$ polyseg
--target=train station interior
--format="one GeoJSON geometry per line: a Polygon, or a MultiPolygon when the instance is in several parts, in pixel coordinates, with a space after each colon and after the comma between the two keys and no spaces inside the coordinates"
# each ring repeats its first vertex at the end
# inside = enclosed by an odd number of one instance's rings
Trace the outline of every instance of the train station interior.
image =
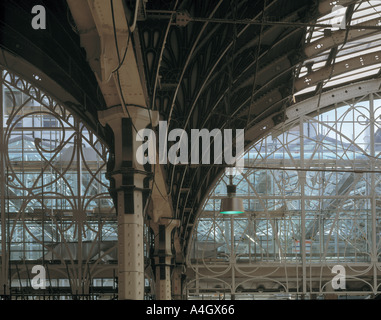
{"type": "Polygon", "coordinates": [[[32,0],[1,0],[0,10],[0,298],[10,300],[300,300],[380,299],[381,288],[381,1],[371,0],[32,0]]]}

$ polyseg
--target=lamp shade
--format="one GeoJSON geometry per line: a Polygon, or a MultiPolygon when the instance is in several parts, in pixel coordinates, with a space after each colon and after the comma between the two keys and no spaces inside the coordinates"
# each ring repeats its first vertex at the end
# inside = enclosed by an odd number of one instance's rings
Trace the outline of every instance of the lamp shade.
{"type": "Polygon", "coordinates": [[[239,214],[244,213],[243,199],[239,198],[232,196],[234,197],[229,197],[221,199],[221,205],[220,212],[223,214],[239,214]]]}

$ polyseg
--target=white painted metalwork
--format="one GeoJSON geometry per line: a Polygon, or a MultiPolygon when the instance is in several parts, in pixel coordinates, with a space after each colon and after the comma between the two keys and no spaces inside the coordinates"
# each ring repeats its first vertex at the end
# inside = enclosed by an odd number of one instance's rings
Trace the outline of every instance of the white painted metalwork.
{"type": "Polygon", "coordinates": [[[294,97],[312,92],[319,93],[323,89],[333,88],[343,84],[355,82],[375,76],[380,72],[380,62],[381,38],[378,32],[365,28],[366,25],[377,26],[381,25],[381,5],[379,1],[320,1],[319,10],[323,15],[318,19],[316,23],[332,24],[332,28],[312,27],[307,28],[304,50],[307,59],[303,62],[295,80],[294,97]],[[337,19],[342,20],[342,24],[338,26],[337,19]]]}
{"type": "Polygon", "coordinates": [[[0,293],[8,297],[33,298],[40,296],[52,298],[52,291],[59,292],[55,295],[60,298],[66,295],[69,299],[85,297],[89,298],[94,287],[107,286],[109,295],[116,291],[114,278],[117,258],[116,248],[117,238],[116,214],[108,190],[108,182],[105,177],[108,150],[103,142],[98,139],[94,133],[89,131],[83,123],[62,105],[36,87],[10,72],[1,70],[0,89],[0,154],[1,252],[1,262],[0,293]],[[45,292],[31,289],[32,267],[37,264],[42,265],[47,269],[47,288],[45,292]]]}
{"type": "Polygon", "coordinates": [[[306,297],[317,297],[330,294],[343,295],[374,295],[380,293],[381,255],[381,94],[371,93],[356,99],[352,99],[317,110],[312,114],[295,113],[293,119],[273,129],[272,133],[260,140],[245,154],[245,172],[240,176],[236,176],[233,182],[237,187],[237,195],[243,198],[246,212],[238,217],[225,217],[219,213],[220,201],[226,194],[227,176],[223,176],[209,196],[195,226],[189,252],[187,256],[188,270],[187,293],[189,297],[201,297],[253,298],[265,295],[272,298],[301,296],[306,297]],[[346,288],[338,292],[333,289],[332,282],[336,273],[331,273],[334,265],[342,265],[346,272],[346,288]]]}

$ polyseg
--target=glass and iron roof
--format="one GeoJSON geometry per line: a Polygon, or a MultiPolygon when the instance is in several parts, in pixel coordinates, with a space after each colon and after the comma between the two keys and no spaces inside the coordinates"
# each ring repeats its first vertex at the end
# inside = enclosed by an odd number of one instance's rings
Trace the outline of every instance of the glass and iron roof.
{"type": "Polygon", "coordinates": [[[296,97],[305,94],[318,94],[320,90],[327,89],[354,82],[376,77],[380,74],[381,62],[381,35],[380,31],[381,23],[381,1],[347,1],[345,5],[343,1],[332,1],[333,6],[331,12],[320,17],[313,26],[307,27],[304,50],[306,58],[302,64],[295,80],[294,93],[296,97]]]}

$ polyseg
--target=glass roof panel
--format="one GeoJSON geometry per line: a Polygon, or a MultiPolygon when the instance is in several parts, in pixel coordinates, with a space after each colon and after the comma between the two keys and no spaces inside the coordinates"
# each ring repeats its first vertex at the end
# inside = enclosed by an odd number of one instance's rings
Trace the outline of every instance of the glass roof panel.
{"type": "Polygon", "coordinates": [[[365,67],[359,70],[357,70],[343,74],[339,76],[333,77],[328,81],[326,83],[324,87],[330,87],[342,84],[343,83],[353,82],[379,73],[380,70],[381,64],[377,64],[377,65],[369,67],[365,67]]]}
{"type": "Polygon", "coordinates": [[[381,2],[379,1],[360,1],[360,4],[356,5],[352,17],[351,21],[351,25],[355,25],[361,23],[377,18],[381,18],[381,2]]]}
{"type": "MultiPolygon", "coordinates": [[[[381,26],[381,1],[359,1],[350,8],[336,5],[329,14],[323,16],[312,23],[331,25],[330,28],[319,26],[311,26],[307,28],[306,37],[306,45],[310,47],[316,41],[316,46],[321,46],[326,45],[327,49],[305,60],[299,71],[298,78],[304,78],[312,72],[316,72],[333,64],[341,63],[341,69],[337,68],[334,75],[327,73],[327,77],[317,80],[322,84],[324,88],[338,86],[351,82],[358,81],[379,74],[381,65],[378,62],[379,56],[381,59],[381,32],[376,29],[365,29],[368,31],[360,38],[358,32],[351,33],[351,29],[346,29],[345,25],[355,26],[363,24],[364,28],[358,30],[364,30],[367,25],[381,26]],[[357,58],[360,59],[361,65],[359,65],[357,58]],[[343,62],[347,68],[343,69],[343,62]],[[343,29],[348,31],[343,33],[343,29]],[[347,16],[351,13],[351,17],[347,16]],[[349,64],[345,64],[346,60],[349,64]]],[[[316,87],[316,82],[311,88],[300,87],[300,91],[294,93],[297,95],[314,91],[316,87]]],[[[321,47],[317,47],[317,52],[321,51],[321,47]]]]}

